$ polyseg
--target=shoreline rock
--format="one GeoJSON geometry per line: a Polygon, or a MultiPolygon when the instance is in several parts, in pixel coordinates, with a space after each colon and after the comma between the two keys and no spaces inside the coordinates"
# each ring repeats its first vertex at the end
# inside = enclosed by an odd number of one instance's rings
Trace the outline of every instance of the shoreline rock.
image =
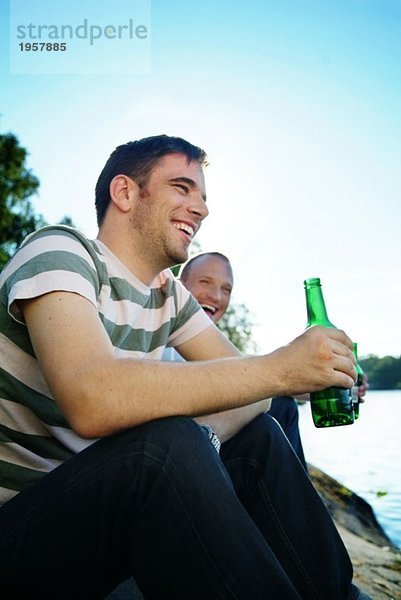
{"type": "Polygon", "coordinates": [[[334,479],[309,463],[308,470],[313,483],[331,515],[349,553],[354,569],[354,579],[356,584],[374,600],[401,600],[401,550],[394,545],[378,522],[373,510],[369,503],[334,479]]]}

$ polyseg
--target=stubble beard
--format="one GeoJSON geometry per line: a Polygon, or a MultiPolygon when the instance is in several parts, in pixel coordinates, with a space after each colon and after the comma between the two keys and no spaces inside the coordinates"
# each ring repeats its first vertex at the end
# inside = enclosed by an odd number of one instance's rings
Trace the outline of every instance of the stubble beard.
{"type": "Polygon", "coordinates": [[[152,198],[145,188],[141,194],[142,203],[140,212],[136,216],[133,226],[141,231],[143,235],[143,246],[144,254],[146,254],[147,258],[155,262],[163,268],[171,267],[185,262],[188,258],[190,244],[185,248],[177,241],[172,240],[175,231],[170,231],[173,227],[171,223],[167,224],[165,229],[161,230],[157,223],[152,227],[151,222],[151,218],[153,214],[152,198]]]}
{"type": "Polygon", "coordinates": [[[180,249],[179,250],[178,245],[174,246],[171,242],[170,245],[166,239],[165,248],[165,253],[169,259],[169,267],[184,263],[188,259],[189,247],[180,249]]]}

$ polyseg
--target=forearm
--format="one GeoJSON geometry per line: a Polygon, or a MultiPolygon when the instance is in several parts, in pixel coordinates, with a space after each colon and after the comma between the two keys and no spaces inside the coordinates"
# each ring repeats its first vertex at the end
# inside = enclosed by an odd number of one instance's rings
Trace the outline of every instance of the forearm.
{"type": "Polygon", "coordinates": [[[298,395],[294,396],[295,400],[298,400],[302,402],[310,401],[310,394],[308,393],[304,393],[306,394],[296,394],[298,395]]]}
{"type": "Polygon", "coordinates": [[[208,422],[213,414],[213,425],[224,439],[230,437],[248,422],[267,408],[266,391],[275,394],[284,393],[284,384],[273,359],[268,356],[248,358],[227,358],[210,361],[186,363],[173,363],[143,360],[111,359],[93,365],[93,372],[83,367],[83,373],[77,373],[74,383],[66,387],[60,379],[56,380],[51,388],[56,399],[78,433],[86,437],[96,437],[105,435],[155,419],[175,415],[185,415],[195,417],[210,415],[202,421],[208,422]],[[71,403],[71,396],[79,398],[79,402],[71,403]]]}
{"type": "Polygon", "coordinates": [[[209,424],[218,436],[222,444],[235,435],[252,420],[269,409],[271,403],[271,399],[266,399],[244,407],[240,408],[204,416],[196,417],[196,421],[202,424],[209,424]]]}

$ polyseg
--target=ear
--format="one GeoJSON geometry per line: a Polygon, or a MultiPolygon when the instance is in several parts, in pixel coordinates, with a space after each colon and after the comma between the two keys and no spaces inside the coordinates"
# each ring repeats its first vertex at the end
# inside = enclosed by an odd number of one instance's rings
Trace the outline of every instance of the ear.
{"type": "Polygon", "coordinates": [[[129,177],[127,175],[119,174],[113,178],[110,184],[110,198],[114,205],[121,211],[125,213],[131,209],[134,200],[139,193],[139,186],[129,177]]]}

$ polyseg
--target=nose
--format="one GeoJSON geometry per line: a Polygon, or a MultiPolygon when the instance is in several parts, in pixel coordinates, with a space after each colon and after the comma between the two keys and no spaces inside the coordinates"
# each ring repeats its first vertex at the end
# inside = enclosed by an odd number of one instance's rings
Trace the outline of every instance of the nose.
{"type": "Polygon", "coordinates": [[[208,216],[209,212],[205,200],[199,195],[197,195],[196,199],[194,198],[189,207],[189,211],[193,214],[198,216],[201,221],[208,216]]]}
{"type": "Polygon", "coordinates": [[[207,291],[207,296],[213,301],[217,303],[220,302],[221,298],[221,291],[220,287],[216,286],[212,286],[214,287],[209,287],[207,291]]]}

